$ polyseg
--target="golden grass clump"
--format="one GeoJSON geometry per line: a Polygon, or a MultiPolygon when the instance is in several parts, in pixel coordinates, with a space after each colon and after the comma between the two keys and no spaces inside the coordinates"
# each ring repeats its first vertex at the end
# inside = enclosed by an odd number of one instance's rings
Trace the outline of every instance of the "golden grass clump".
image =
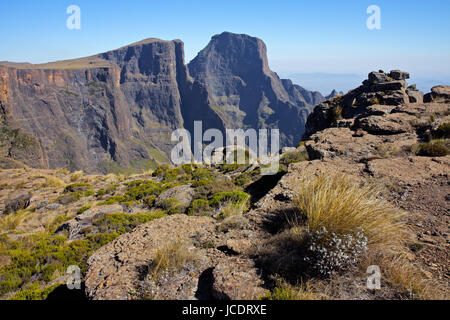
{"type": "Polygon", "coordinates": [[[83,177],[84,173],[83,171],[77,171],[73,173],[70,176],[70,178],[71,182],[75,182],[79,180],[83,177]]]}
{"type": "Polygon", "coordinates": [[[176,240],[166,245],[161,248],[156,252],[149,269],[149,274],[154,279],[158,278],[162,273],[167,270],[180,269],[187,263],[195,260],[195,255],[193,251],[189,247],[188,243],[184,241],[180,240],[176,240]]]}
{"type": "Polygon", "coordinates": [[[396,247],[407,241],[407,234],[403,218],[404,214],[384,200],[379,198],[380,190],[372,185],[361,185],[345,175],[336,173],[326,175],[322,174],[317,176],[307,177],[300,182],[295,201],[296,207],[306,216],[308,229],[312,231],[321,231],[324,227],[328,232],[340,235],[351,234],[363,231],[368,240],[368,245],[382,246],[384,250],[396,247]]]}
{"type": "Polygon", "coordinates": [[[296,286],[291,285],[284,281],[279,281],[279,282],[274,290],[266,296],[261,299],[266,300],[270,300],[293,301],[302,301],[323,300],[327,300],[327,295],[322,293],[320,294],[316,292],[313,288],[312,282],[307,282],[303,284],[296,286]]]}
{"type": "Polygon", "coordinates": [[[45,176],[46,182],[41,185],[42,188],[60,188],[65,187],[66,184],[60,179],[56,177],[50,176],[45,176]]]}
{"type": "Polygon", "coordinates": [[[2,233],[14,231],[24,222],[28,215],[28,212],[23,211],[15,214],[11,214],[4,216],[0,218],[0,233],[2,233]]]}
{"type": "Polygon", "coordinates": [[[244,213],[247,207],[246,203],[235,204],[230,202],[231,203],[227,203],[221,210],[218,219],[222,220],[221,224],[220,224],[218,229],[222,232],[227,232],[231,229],[238,229],[244,225],[248,220],[244,217],[244,213]]]}

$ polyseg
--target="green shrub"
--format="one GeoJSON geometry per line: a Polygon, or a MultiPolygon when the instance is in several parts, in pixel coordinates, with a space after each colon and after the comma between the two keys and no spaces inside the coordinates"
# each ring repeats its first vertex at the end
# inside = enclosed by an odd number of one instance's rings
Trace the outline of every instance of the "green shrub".
{"type": "Polygon", "coordinates": [[[7,242],[6,247],[0,253],[11,257],[11,263],[0,269],[0,295],[19,289],[24,285],[27,285],[33,278],[33,282],[42,281],[49,282],[55,272],[64,273],[67,268],[71,265],[79,265],[83,273],[86,271],[86,260],[91,253],[110,241],[116,238],[118,234],[114,234],[89,236],[83,240],[79,240],[68,243],[66,237],[62,236],[53,236],[49,233],[43,233],[22,238],[12,242],[7,242]]]}
{"type": "Polygon", "coordinates": [[[308,153],[304,151],[298,151],[294,152],[291,152],[284,154],[280,160],[280,163],[283,165],[288,166],[293,163],[296,163],[304,161],[308,161],[309,159],[308,153]]]}
{"type": "Polygon", "coordinates": [[[60,286],[59,284],[54,285],[43,289],[41,289],[38,283],[32,283],[24,290],[15,294],[14,296],[8,299],[9,300],[45,300],[51,292],[53,292],[56,288],[60,286]]]}
{"type": "Polygon", "coordinates": [[[158,207],[164,210],[170,215],[181,213],[182,213],[182,208],[178,199],[174,198],[168,198],[166,199],[165,199],[158,201],[158,207]]]}
{"type": "Polygon", "coordinates": [[[65,187],[64,192],[64,193],[79,192],[91,191],[91,187],[89,184],[83,183],[78,183],[74,184],[71,184],[65,187]]]}
{"type": "Polygon", "coordinates": [[[416,154],[420,156],[435,157],[440,157],[445,156],[449,154],[449,149],[443,142],[439,141],[431,141],[433,142],[425,143],[421,143],[418,147],[416,154]]]}
{"type": "Polygon", "coordinates": [[[110,214],[94,222],[94,224],[99,230],[101,234],[108,233],[113,234],[115,233],[119,235],[132,231],[135,228],[140,225],[165,216],[165,214],[161,212],[157,212],[153,213],[146,213],[136,214],[132,215],[123,213],[110,214]]]}
{"type": "Polygon", "coordinates": [[[235,204],[238,205],[242,204],[246,204],[248,203],[250,199],[250,195],[244,192],[238,191],[234,191],[232,192],[225,192],[217,193],[213,195],[210,201],[210,205],[213,207],[217,208],[224,204],[229,203],[235,204]]]}
{"type": "Polygon", "coordinates": [[[445,123],[441,125],[433,132],[433,137],[436,139],[450,139],[450,123],[445,123]]]}
{"type": "Polygon", "coordinates": [[[211,211],[210,204],[209,206],[209,201],[204,199],[197,199],[192,202],[192,203],[189,209],[188,210],[188,214],[191,216],[198,216],[209,215],[211,211]]]}
{"type": "Polygon", "coordinates": [[[77,211],[77,215],[81,214],[85,212],[90,209],[91,209],[91,206],[84,206],[82,207],[77,211]]]}
{"type": "Polygon", "coordinates": [[[147,197],[143,199],[143,203],[149,208],[152,208],[155,204],[156,198],[157,197],[153,195],[148,197],[147,197]]]}
{"type": "Polygon", "coordinates": [[[132,200],[138,201],[142,200],[150,196],[158,196],[164,189],[157,183],[153,181],[145,181],[140,183],[136,182],[129,185],[127,191],[123,197],[123,201],[134,201],[132,200]]]}
{"type": "Polygon", "coordinates": [[[126,199],[122,196],[113,196],[111,197],[105,201],[104,201],[98,204],[101,206],[104,205],[110,205],[123,202],[126,199]]]}

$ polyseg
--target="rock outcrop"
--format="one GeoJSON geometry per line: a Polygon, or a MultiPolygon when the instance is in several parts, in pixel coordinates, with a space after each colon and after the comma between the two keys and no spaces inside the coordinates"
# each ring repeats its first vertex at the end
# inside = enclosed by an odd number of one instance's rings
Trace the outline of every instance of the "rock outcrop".
{"type": "MultiPolygon", "coordinates": [[[[359,122],[363,127],[370,128],[381,133],[385,132],[400,133],[407,131],[406,117],[394,115],[384,116],[391,113],[401,112],[401,109],[394,107],[423,103],[423,93],[417,90],[414,85],[408,87],[405,80],[409,78],[409,73],[395,70],[387,74],[381,71],[379,72],[371,72],[368,77],[361,86],[348,92],[347,94],[330,99],[324,102],[317,107],[308,118],[304,137],[308,138],[313,134],[326,128],[353,125],[354,119],[357,123],[361,118],[373,117],[359,122]],[[383,128],[382,124],[378,125],[373,123],[379,123],[375,117],[383,116],[384,121],[388,121],[393,124],[395,121],[386,120],[386,118],[396,118],[403,119],[403,124],[399,124],[400,120],[390,128],[383,128]]],[[[432,93],[426,96],[433,95],[442,102],[445,100],[445,87],[436,87],[432,93]]]]}
{"type": "MultiPolygon", "coordinates": [[[[151,222],[136,229],[97,251],[90,259],[86,282],[87,293],[91,299],[132,299],[144,288],[149,288],[143,266],[149,266],[155,258],[156,252],[172,241],[181,240],[188,244],[194,263],[187,263],[178,271],[170,270],[150,286],[153,299],[250,299],[264,296],[267,292],[270,277],[278,273],[263,262],[269,259],[267,252],[275,255],[272,262],[275,268],[282,268],[285,261],[277,260],[276,250],[263,251],[273,241],[282,241],[276,234],[293,211],[293,203],[298,185],[303,179],[322,173],[329,174],[338,172],[347,174],[356,183],[371,183],[384,190],[381,196],[399,208],[408,212],[407,218],[409,227],[412,231],[412,241],[422,247],[419,251],[409,252],[408,259],[415,262],[421,272],[448,288],[448,232],[447,228],[450,156],[430,157],[418,156],[414,151],[415,146],[434,133],[437,126],[450,122],[448,103],[411,103],[406,92],[406,79],[409,74],[399,71],[389,73],[372,73],[362,87],[352,91],[347,96],[338,96],[317,106],[307,123],[308,139],[305,146],[311,160],[289,165],[288,171],[270,191],[256,202],[245,216],[246,223],[239,228],[223,230],[213,218],[176,215],[151,222]],[[333,121],[327,116],[334,115],[333,121]]],[[[333,293],[333,297],[339,299],[369,299],[386,298],[399,299],[393,288],[387,288],[381,296],[376,292],[368,292],[364,287],[366,279],[353,275],[339,279],[339,291],[333,293]],[[360,280],[364,284],[360,292],[356,293],[355,283],[360,280]]]]}
{"type": "Polygon", "coordinates": [[[147,297],[166,300],[225,299],[241,300],[256,299],[267,292],[261,287],[263,283],[253,261],[243,258],[230,257],[215,248],[209,248],[204,244],[224,241],[224,234],[217,233],[215,220],[209,217],[192,217],[184,215],[173,215],[139,227],[129,234],[124,235],[96,252],[88,261],[89,270],[86,276],[86,292],[89,297],[96,300],[126,300],[147,297]],[[190,256],[190,260],[177,270],[168,270],[160,277],[156,279],[149,277],[149,269],[158,251],[176,242],[183,243],[190,256]]]}

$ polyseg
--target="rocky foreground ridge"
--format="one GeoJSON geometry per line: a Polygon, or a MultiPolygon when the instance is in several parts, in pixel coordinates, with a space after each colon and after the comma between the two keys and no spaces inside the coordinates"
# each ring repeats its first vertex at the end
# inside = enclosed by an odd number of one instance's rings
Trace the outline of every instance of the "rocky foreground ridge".
{"type": "MultiPolygon", "coordinates": [[[[447,124],[447,140],[448,135],[450,87],[437,87],[423,100],[423,94],[406,84],[407,73],[394,71],[389,74],[381,72],[371,73],[363,85],[347,94],[327,101],[315,108],[307,123],[307,134],[309,138],[305,144],[310,160],[290,165],[287,173],[269,193],[253,205],[238,228],[222,233],[215,219],[184,216],[171,217],[150,223],[100,249],[89,259],[86,280],[86,291],[89,297],[95,299],[130,299],[137,288],[144,281],[139,278],[139,265],[148,264],[157,248],[174,239],[180,238],[216,244],[214,248],[202,248],[195,245],[190,249],[199,251],[197,263],[183,267],[182,271],[168,274],[155,288],[155,297],[163,299],[188,299],[201,298],[200,292],[210,298],[225,299],[253,299],[263,296],[271,288],[268,279],[275,272],[261,264],[259,253],[262,247],[268,246],[276,236],[279,220],[293,208],[293,202],[298,184],[305,177],[322,173],[344,172],[362,183],[374,182],[385,187],[385,197],[398,208],[407,211],[408,224],[412,230],[412,240],[420,249],[408,249],[408,259],[415,264],[424,279],[436,279],[448,291],[449,270],[449,202],[450,188],[449,179],[450,157],[446,154],[417,156],[418,143],[428,140],[438,127],[447,124]]],[[[385,290],[374,294],[364,289],[364,275],[358,274],[353,277],[342,277],[332,281],[330,297],[357,299],[390,298],[408,298],[393,284],[385,284],[385,290]]],[[[282,257],[272,257],[282,263],[282,257]]]]}
{"type": "Polygon", "coordinates": [[[225,33],[213,37],[209,45],[187,66],[184,60],[184,44],[181,40],[167,41],[156,39],[148,39],[116,50],[85,58],[37,65],[0,62],[0,124],[7,134],[2,137],[0,165],[4,168],[16,168],[15,160],[21,161],[35,168],[81,170],[92,173],[124,172],[155,168],[157,164],[168,163],[173,144],[170,140],[172,131],[183,127],[193,132],[194,121],[202,121],[204,130],[211,128],[222,130],[226,128],[279,128],[281,132],[281,144],[286,147],[300,143],[307,117],[313,105],[323,101],[324,97],[319,92],[310,92],[286,80],[282,80],[269,69],[265,44],[259,39],[245,35],[225,33]]]}
{"type": "MultiPolygon", "coordinates": [[[[39,230],[52,240],[52,245],[61,237],[59,250],[68,250],[75,261],[62,261],[51,255],[41,260],[47,269],[35,270],[36,260],[30,262],[31,281],[41,281],[42,289],[65,281],[63,267],[68,263],[82,266],[86,297],[93,300],[116,299],[367,299],[448,299],[450,273],[449,244],[450,158],[449,153],[450,87],[440,86],[433,88],[431,93],[424,95],[406,84],[407,72],[393,71],[388,74],[374,71],[361,87],[319,104],[308,118],[304,143],[283,155],[280,173],[273,177],[261,177],[257,168],[250,166],[222,166],[215,168],[185,166],[178,168],[160,167],[156,171],[134,176],[83,176],[61,172],[2,171],[2,180],[12,181],[1,189],[0,201],[5,209],[16,211],[27,217],[18,227],[7,232],[6,248],[0,248],[0,288],[5,297],[30,294],[26,282],[13,285],[13,271],[19,260],[12,248],[18,247],[27,252],[31,242],[23,240],[39,230]],[[308,222],[299,210],[296,200],[300,188],[307,180],[322,176],[332,177],[340,173],[345,174],[352,183],[354,193],[360,188],[381,190],[370,203],[379,202],[397,212],[405,212],[402,221],[407,225],[407,234],[399,248],[374,251],[370,246],[365,259],[330,276],[311,272],[318,266],[305,264],[305,256],[310,248],[302,246],[308,222]],[[373,264],[381,265],[382,289],[374,291],[366,288],[366,267],[373,264]],[[14,197],[10,195],[30,192],[31,197],[14,197]]],[[[363,238],[357,245],[366,251],[366,243],[363,238]]]]}

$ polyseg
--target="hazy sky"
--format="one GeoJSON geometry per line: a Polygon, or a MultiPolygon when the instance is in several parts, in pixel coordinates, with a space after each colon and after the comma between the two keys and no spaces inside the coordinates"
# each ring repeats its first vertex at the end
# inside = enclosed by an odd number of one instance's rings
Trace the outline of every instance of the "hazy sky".
{"type": "Polygon", "coordinates": [[[193,58],[209,41],[212,35],[226,31],[249,34],[263,39],[267,44],[270,64],[272,69],[282,75],[309,73],[366,74],[370,71],[380,69],[387,70],[398,68],[411,72],[414,77],[429,81],[450,81],[450,0],[370,0],[308,0],[258,0],[133,0],[121,1],[91,0],[16,0],[2,2],[0,13],[0,60],[37,63],[86,56],[116,48],[145,38],[154,37],[169,40],[181,38],[185,43],[187,61],[193,58]],[[65,11],[69,5],[78,5],[81,9],[81,30],[70,30],[65,26],[68,15],[65,11]],[[365,12],[370,5],[378,5],[381,10],[381,30],[370,30],[365,26],[369,15],[365,12]]]}

